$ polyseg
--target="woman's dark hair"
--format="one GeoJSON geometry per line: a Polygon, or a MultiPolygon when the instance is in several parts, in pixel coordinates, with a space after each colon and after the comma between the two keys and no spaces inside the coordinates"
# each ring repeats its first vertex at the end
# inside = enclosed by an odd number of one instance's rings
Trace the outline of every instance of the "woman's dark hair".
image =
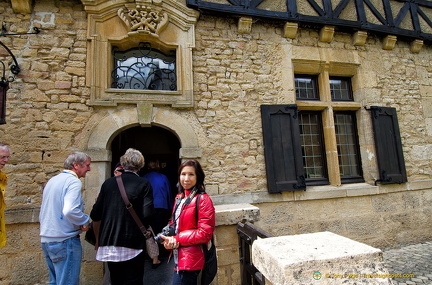
{"type": "MultiPolygon", "coordinates": [[[[200,164],[197,160],[191,159],[193,160],[188,160],[183,162],[179,167],[178,173],[178,177],[180,177],[180,175],[184,167],[189,166],[194,167],[197,180],[195,187],[198,189],[198,192],[205,192],[205,188],[204,183],[205,175],[203,170],[200,164]]],[[[184,188],[182,187],[180,183],[177,184],[179,192],[183,193],[184,192],[184,188]]]]}

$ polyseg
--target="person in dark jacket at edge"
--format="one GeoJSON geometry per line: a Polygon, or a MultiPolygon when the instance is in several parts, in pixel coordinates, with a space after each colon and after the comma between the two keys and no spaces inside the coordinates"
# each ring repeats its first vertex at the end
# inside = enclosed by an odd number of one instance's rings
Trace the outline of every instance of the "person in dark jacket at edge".
{"type": "Polygon", "coordinates": [[[173,251],[174,261],[176,265],[173,280],[173,285],[196,285],[198,276],[204,265],[205,259],[201,245],[209,243],[212,237],[215,227],[215,209],[212,201],[208,194],[206,194],[204,183],[205,175],[201,166],[197,160],[189,160],[182,163],[179,168],[179,194],[176,196],[172,216],[170,220],[171,234],[160,235],[165,248],[173,251]],[[197,199],[199,201],[197,206],[197,199]]]}
{"type": "MultiPolygon", "coordinates": [[[[97,238],[95,249],[97,249],[96,258],[98,261],[107,262],[110,274],[111,285],[138,285],[143,284],[146,244],[144,236],[131,215],[127,209],[123,200],[115,177],[111,177],[102,184],[100,192],[91,212],[90,216],[93,221],[95,234],[97,238]]],[[[131,148],[120,158],[120,162],[123,167],[124,171],[121,175],[127,196],[137,214],[144,226],[148,227],[153,213],[153,201],[152,188],[150,182],[137,174],[144,165],[144,158],[140,151],[131,148]]]]}

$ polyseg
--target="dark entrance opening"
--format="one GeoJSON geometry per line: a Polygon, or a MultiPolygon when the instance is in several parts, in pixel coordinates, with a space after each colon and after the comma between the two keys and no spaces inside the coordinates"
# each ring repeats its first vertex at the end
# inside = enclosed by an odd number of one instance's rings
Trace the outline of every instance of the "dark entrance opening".
{"type": "MultiPolygon", "coordinates": [[[[180,162],[179,155],[180,143],[177,137],[172,132],[160,127],[141,127],[137,126],[126,130],[117,135],[112,142],[112,153],[111,174],[113,172],[115,165],[119,162],[120,158],[128,148],[135,148],[141,152],[147,162],[151,159],[159,159],[161,166],[161,172],[167,176],[171,185],[172,197],[174,197],[177,192],[176,185],[178,181],[177,172],[180,162]]],[[[145,166],[139,174],[144,176],[145,172],[145,166]]]]}
{"type": "MultiPolygon", "coordinates": [[[[112,155],[111,170],[112,175],[115,165],[119,162],[120,158],[128,148],[134,148],[140,151],[144,156],[146,163],[153,159],[158,159],[161,166],[161,172],[167,176],[171,184],[172,198],[177,194],[177,189],[176,185],[178,181],[178,177],[177,173],[180,162],[179,156],[180,142],[176,135],[166,129],[159,127],[143,127],[137,126],[125,130],[118,134],[113,140],[111,144],[112,155]]],[[[161,245],[159,259],[161,262],[160,266],[154,269],[152,267],[152,261],[148,256],[145,262],[145,274],[144,279],[146,283],[153,284],[151,283],[165,285],[172,284],[172,280],[174,264],[173,259],[168,263],[167,253],[161,245]]],[[[146,165],[139,174],[144,176],[146,165]]]]}

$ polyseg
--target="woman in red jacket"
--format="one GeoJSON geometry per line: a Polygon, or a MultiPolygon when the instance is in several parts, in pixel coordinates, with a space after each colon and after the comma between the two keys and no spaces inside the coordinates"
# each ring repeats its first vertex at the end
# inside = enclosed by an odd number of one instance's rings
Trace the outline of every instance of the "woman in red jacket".
{"type": "Polygon", "coordinates": [[[168,236],[160,235],[163,240],[163,244],[166,249],[173,250],[174,258],[176,265],[173,281],[173,285],[196,285],[198,276],[204,265],[205,261],[202,246],[202,244],[206,244],[211,240],[215,226],[215,210],[211,198],[205,192],[204,181],[205,175],[200,164],[197,160],[189,160],[182,163],[179,168],[179,193],[176,197],[172,217],[170,221],[170,225],[174,231],[173,236],[168,236]]]}

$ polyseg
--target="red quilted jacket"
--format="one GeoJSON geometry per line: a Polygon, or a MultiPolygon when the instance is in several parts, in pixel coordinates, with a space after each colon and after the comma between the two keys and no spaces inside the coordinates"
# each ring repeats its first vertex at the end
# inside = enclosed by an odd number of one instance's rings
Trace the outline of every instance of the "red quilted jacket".
{"type": "MultiPolygon", "coordinates": [[[[211,240],[215,226],[215,210],[211,198],[206,194],[196,194],[190,203],[184,207],[177,221],[178,225],[178,233],[175,237],[180,245],[178,249],[178,265],[177,270],[186,270],[190,271],[195,270],[201,270],[204,265],[204,257],[201,244],[207,243],[211,240]],[[196,208],[196,203],[199,195],[199,204],[196,208]],[[198,207],[198,216],[196,210],[198,207]]],[[[183,194],[179,194],[176,196],[176,200],[182,198],[183,194]]]]}

